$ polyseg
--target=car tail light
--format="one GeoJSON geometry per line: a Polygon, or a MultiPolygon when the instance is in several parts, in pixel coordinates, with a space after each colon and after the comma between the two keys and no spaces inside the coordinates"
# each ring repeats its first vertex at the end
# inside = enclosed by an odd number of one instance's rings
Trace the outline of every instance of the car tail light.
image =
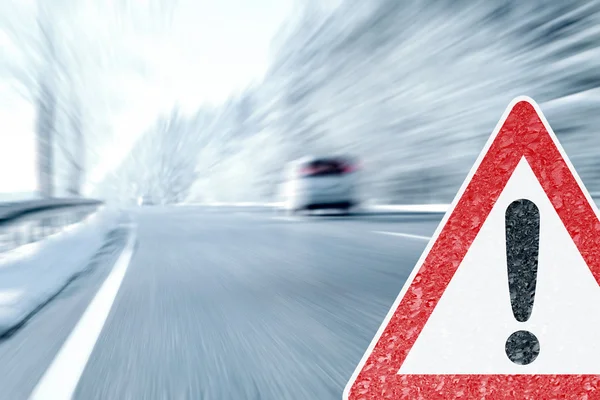
{"type": "Polygon", "coordinates": [[[352,164],[345,164],[343,168],[343,172],[345,173],[349,173],[356,172],[358,169],[358,165],[352,164]]]}

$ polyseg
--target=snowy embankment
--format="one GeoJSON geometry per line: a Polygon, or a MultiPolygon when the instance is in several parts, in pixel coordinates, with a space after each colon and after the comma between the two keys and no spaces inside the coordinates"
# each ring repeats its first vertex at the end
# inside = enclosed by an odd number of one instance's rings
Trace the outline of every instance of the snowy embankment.
{"type": "MultiPolygon", "coordinates": [[[[421,214],[424,213],[438,214],[442,214],[448,211],[450,204],[366,204],[360,208],[360,212],[375,213],[421,214]]],[[[254,207],[277,208],[283,207],[283,203],[269,203],[247,202],[233,202],[229,203],[223,202],[212,202],[210,203],[182,203],[177,205],[182,206],[202,206],[225,207],[254,207]]],[[[600,192],[593,192],[591,195],[597,206],[600,206],[600,192]]]]}
{"type": "MultiPolygon", "coordinates": [[[[418,213],[445,213],[448,209],[450,205],[448,204],[395,204],[387,205],[383,204],[379,205],[375,204],[369,205],[362,206],[360,211],[377,213],[378,212],[418,213]]],[[[212,202],[208,203],[182,203],[177,205],[182,206],[202,206],[225,207],[260,207],[275,208],[282,207],[284,203],[279,203],[275,202],[271,203],[247,202],[212,202]]]]}
{"type": "Polygon", "coordinates": [[[84,270],[97,251],[103,246],[107,233],[117,225],[119,212],[111,210],[104,209],[93,214],[85,220],[40,241],[25,245],[0,255],[0,335],[7,333],[24,321],[29,315],[59,292],[75,275],[84,270]]]}
{"type": "Polygon", "coordinates": [[[406,205],[373,205],[366,208],[368,210],[384,212],[414,213],[445,213],[448,209],[450,205],[448,204],[415,204],[413,205],[410,204],[406,205]]]}

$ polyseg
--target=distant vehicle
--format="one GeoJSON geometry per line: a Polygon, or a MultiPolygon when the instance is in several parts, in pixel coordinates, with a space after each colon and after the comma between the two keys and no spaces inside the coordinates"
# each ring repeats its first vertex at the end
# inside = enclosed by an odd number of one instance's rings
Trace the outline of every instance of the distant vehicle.
{"type": "Polygon", "coordinates": [[[151,200],[153,199],[149,196],[140,196],[138,199],[138,206],[145,206],[152,205],[155,203],[151,200]]]}
{"type": "Polygon", "coordinates": [[[287,212],[294,213],[306,210],[337,209],[346,213],[359,204],[355,189],[357,181],[356,173],[358,167],[354,158],[341,156],[342,157],[306,157],[293,162],[288,165],[283,186],[283,207],[287,212]]]}

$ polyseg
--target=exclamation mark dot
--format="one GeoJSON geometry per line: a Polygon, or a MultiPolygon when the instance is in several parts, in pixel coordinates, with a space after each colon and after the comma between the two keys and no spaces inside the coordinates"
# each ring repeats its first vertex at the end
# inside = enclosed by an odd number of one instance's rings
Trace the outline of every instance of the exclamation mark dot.
{"type": "MultiPolygon", "coordinates": [[[[509,291],[512,310],[515,319],[520,322],[527,322],[531,315],[535,298],[538,266],[540,218],[538,207],[530,200],[522,199],[511,203],[507,209],[505,215],[506,247],[509,291]]],[[[521,365],[528,365],[536,359],[540,351],[540,345],[536,336],[531,332],[524,330],[520,330],[510,335],[505,346],[505,350],[508,357],[513,363],[521,365]]]]}

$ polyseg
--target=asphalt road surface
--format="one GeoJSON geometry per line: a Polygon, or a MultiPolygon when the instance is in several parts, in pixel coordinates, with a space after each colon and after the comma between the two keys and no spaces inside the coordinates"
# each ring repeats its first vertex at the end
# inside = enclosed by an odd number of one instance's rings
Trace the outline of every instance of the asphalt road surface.
{"type": "Polygon", "coordinates": [[[88,269],[11,336],[0,340],[0,399],[27,399],[43,379],[59,386],[74,378],[74,399],[88,400],[99,399],[316,400],[340,399],[345,385],[442,217],[436,216],[375,215],[284,217],[267,210],[213,207],[148,207],[131,211],[132,224],[124,224],[110,234],[106,245],[91,263],[88,269]],[[78,376],[73,358],[67,357],[58,379],[47,375],[69,337],[114,268],[132,232],[138,241],[108,315],[96,340],[90,332],[83,335],[94,346],[88,359],[81,346],[72,352],[85,360],[78,376]]]}

